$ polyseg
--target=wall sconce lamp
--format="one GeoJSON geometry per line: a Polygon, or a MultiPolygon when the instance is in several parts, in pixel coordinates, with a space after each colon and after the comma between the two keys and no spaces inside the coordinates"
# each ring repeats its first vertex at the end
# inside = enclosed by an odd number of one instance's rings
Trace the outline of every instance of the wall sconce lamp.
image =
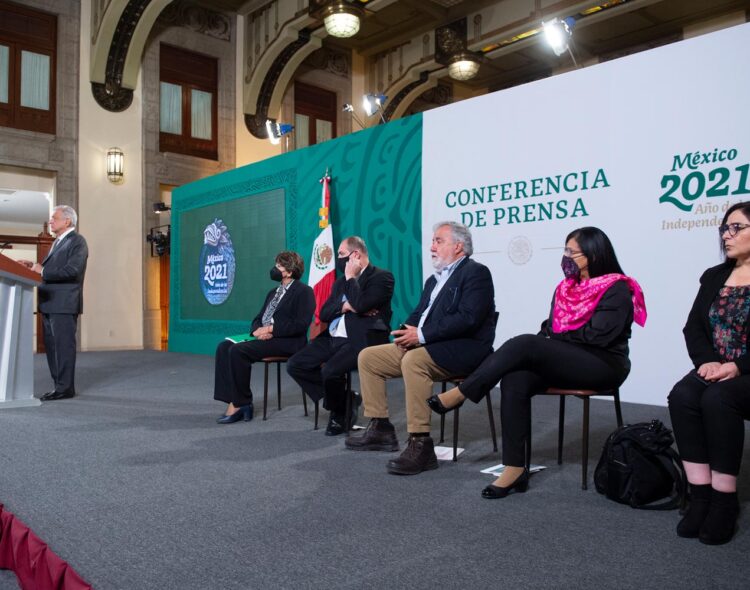
{"type": "Polygon", "coordinates": [[[112,147],[107,152],[106,162],[107,176],[108,180],[114,184],[121,184],[124,180],[124,153],[120,148],[112,147]]]}
{"type": "Polygon", "coordinates": [[[171,207],[167,205],[163,202],[157,202],[152,205],[154,213],[159,214],[171,211],[171,207]]]}
{"type": "Polygon", "coordinates": [[[294,128],[294,126],[289,124],[278,123],[270,119],[266,119],[266,128],[269,141],[275,145],[279,144],[281,137],[291,132],[294,128]]]}
{"type": "Polygon", "coordinates": [[[324,26],[329,35],[340,38],[348,38],[353,36],[360,30],[360,18],[364,14],[360,7],[344,1],[337,1],[332,2],[325,7],[323,14],[324,26]]]}

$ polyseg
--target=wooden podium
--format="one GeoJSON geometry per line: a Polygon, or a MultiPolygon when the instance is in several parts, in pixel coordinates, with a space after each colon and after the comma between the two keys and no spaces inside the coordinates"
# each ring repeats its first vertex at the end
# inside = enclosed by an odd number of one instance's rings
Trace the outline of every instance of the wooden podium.
{"type": "Polygon", "coordinates": [[[0,253],[0,409],[27,406],[36,406],[41,404],[40,399],[34,398],[33,367],[33,288],[41,283],[41,276],[0,253]]]}

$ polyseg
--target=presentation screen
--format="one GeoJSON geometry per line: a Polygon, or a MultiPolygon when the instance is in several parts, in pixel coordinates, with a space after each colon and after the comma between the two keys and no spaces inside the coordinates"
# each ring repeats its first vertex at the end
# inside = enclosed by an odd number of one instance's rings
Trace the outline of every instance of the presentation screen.
{"type": "Polygon", "coordinates": [[[285,197],[283,188],[203,206],[180,213],[181,236],[179,253],[180,261],[180,318],[187,320],[228,321],[245,319],[249,322],[257,313],[273,284],[269,277],[269,272],[274,263],[273,255],[285,249],[285,197]]]}

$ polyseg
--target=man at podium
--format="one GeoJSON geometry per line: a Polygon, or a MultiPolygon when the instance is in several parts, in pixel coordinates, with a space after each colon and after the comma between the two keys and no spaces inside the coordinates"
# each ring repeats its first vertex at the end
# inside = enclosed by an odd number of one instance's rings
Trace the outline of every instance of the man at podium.
{"type": "Polygon", "coordinates": [[[82,290],[88,255],[87,241],[76,232],[77,214],[72,207],[62,205],[54,208],[49,224],[50,230],[56,237],[49,252],[42,262],[20,261],[32,270],[42,275],[42,283],[38,288],[38,307],[43,319],[43,334],[49,368],[54,384],[54,389],[40,397],[43,402],[71,398],[75,395],[74,378],[76,354],[76,336],[78,316],[82,310],[82,290]]]}

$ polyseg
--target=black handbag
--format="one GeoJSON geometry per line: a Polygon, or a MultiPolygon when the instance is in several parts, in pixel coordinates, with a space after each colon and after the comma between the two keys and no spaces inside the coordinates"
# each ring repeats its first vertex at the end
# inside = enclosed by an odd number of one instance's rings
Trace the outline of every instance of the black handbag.
{"type": "Polygon", "coordinates": [[[594,480],[597,491],[615,501],[636,508],[659,510],[667,510],[684,506],[686,487],[686,476],[678,454],[672,447],[674,440],[671,431],[658,420],[619,427],[608,438],[605,444],[594,474],[594,480]],[[666,500],[657,504],[653,503],[665,498],[666,500]]]}

